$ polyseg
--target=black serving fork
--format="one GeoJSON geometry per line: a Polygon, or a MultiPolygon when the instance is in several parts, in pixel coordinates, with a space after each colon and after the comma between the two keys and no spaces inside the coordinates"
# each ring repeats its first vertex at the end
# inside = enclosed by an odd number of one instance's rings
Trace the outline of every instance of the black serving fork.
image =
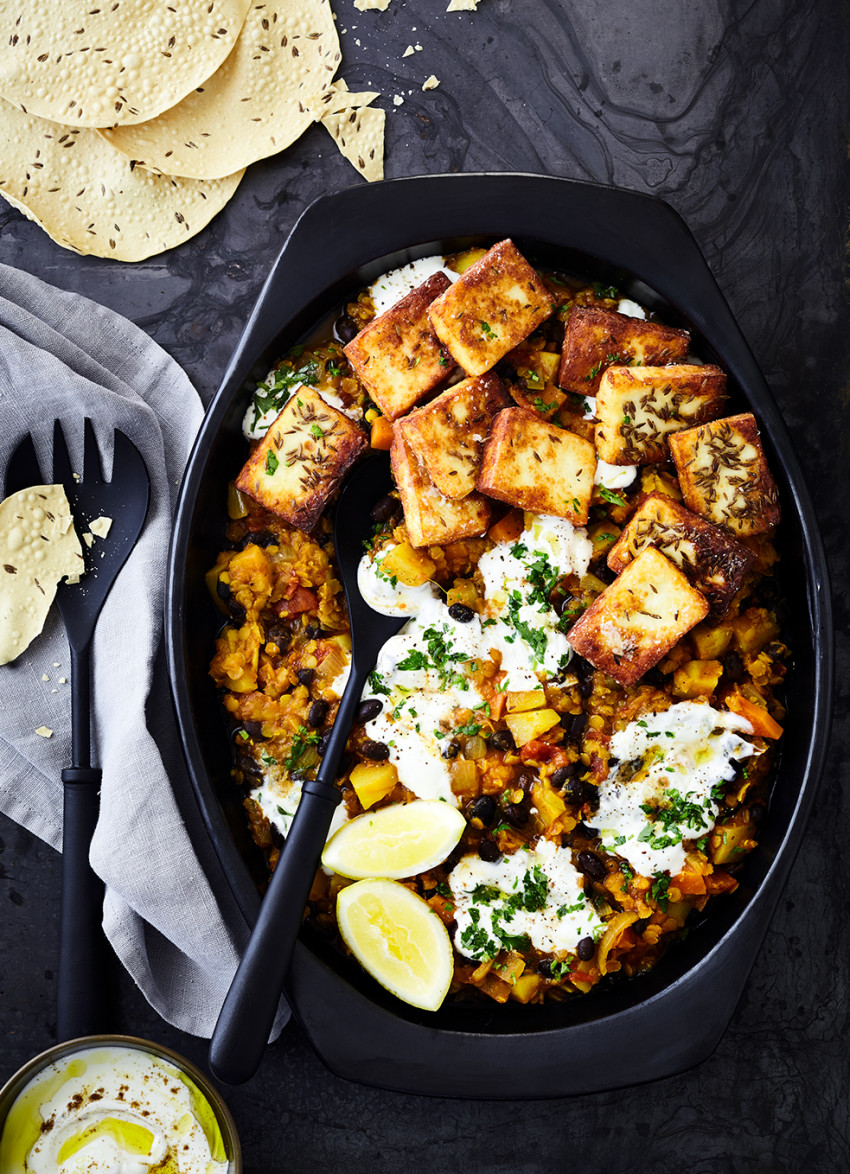
{"type": "Polygon", "coordinates": [[[26,436],[18,445],[6,468],[5,495],[39,484],[61,484],[65,490],[79,535],[88,530],[90,523],[100,515],[113,519],[108,534],[88,548],[83,544],[85,572],[78,584],[60,583],[56,597],[70,646],[72,707],[72,763],[61,775],[64,786],[64,814],[61,918],[57,1008],[57,1034],[59,1042],[103,1031],[104,981],[102,919],[103,885],[89,865],[89,850],[98,815],[101,770],[92,765],[90,648],[96,620],[107,596],[142,529],[148,509],[150,486],[147,469],[136,447],[121,431],[114,431],[112,475],[108,482],[104,477],[92,420],[84,419],[83,470],[75,477],[61,423],[54,422],[51,475],[43,475],[31,436],[26,436]]]}

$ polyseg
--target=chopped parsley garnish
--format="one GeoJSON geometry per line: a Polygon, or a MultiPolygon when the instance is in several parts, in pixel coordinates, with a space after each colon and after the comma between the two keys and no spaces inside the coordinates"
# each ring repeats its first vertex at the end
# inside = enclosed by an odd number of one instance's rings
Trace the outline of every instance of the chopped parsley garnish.
{"type": "Polygon", "coordinates": [[[482,728],[481,724],[476,723],[470,720],[463,725],[456,728],[455,735],[462,735],[472,737],[477,736],[480,732],[482,728]]]}
{"type": "Polygon", "coordinates": [[[383,694],[389,696],[391,691],[384,681],[383,677],[374,669],[369,675],[368,682],[369,690],[376,695],[383,694]]]}
{"type": "Polygon", "coordinates": [[[586,903],[583,898],[572,905],[561,905],[556,911],[556,916],[560,919],[569,914],[579,912],[586,908],[586,903]]]}
{"type": "Polygon", "coordinates": [[[641,804],[641,810],[654,821],[647,824],[638,837],[639,842],[648,843],[651,848],[660,849],[677,845],[687,838],[694,838],[688,833],[708,828],[709,824],[705,817],[710,801],[703,805],[693,802],[689,797],[694,791],[682,796],[678,790],[671,788],[664,791],[661,805],[641,804]]]}
{"type": "Polygon", "coordinates": [[[665,875],[660,875],[654,879],[651,889],[651,894],[663,911],[667,910],[668,897],[667,893],[670,883],[670,878],[665,875]]]}
{"type": "MultiPolygon", "coordinates": [[[[523,602],[519,590],[512,590],[508,599],[506,622],[513,626],[518,635],[522,638],[531,650],[536,661],[542,664],[548,643],[546,631],[532,628],[527,621],[520,619],[519,610],[523,602]]],[[[534,600],[531,596],[528,601],[533,602],[534,600]]],[[[510,642],[510,638],[505,638],[510,642]]]]}
{"type": "Polygon", "coordinates": [[[320,439],[324,437],[324,433],[319,425],[314,423],[310,427],[310,432],[314,439],[320,439]]]}
{"type": "Polygon", "coordinates": [[[478,320],[483,333],[488,340],[492,340],[498,338],[498,336],[492,329],[488,322],[482,320],[478,320]]]}
{"type": "Polygon", "coordinates": [[[552,411],[557,407],[557,401],[553,401],[547,404],[540,396],[536,396],[533,402],[534,407],[541,413],[552,411]]]}
{"type": "Polygon", "coordinates": [[[270,448],[266,455],[265,470],[266,474],[270,476],[274,474],[279,466],[279,460],[276,454],[270,448]]]}
{"type": "Polygon", "coordinates": [[[299,368],[295,367],[293,360],[300,358],[303,348],[292,348],[289,359],[271,373],[267,381],[259,384],[253,398],[253,414],[251,426],[253,430],[262,416],[273,409],[279,411],[288,400],[294,388],[301,384],[313,387],[319,380],[319,367],[315,361],[309,361],[299,368]]]}
{"type": "Polygon", "coordinates": [[[452,652],[452,644],[445,638],[449,627],[444,624],[441,632],[433,627],[426,628],[423,634],[427,644],[427,654],[420,649],[412,649],[406,657],[397,664],[397,669],[403,671],[436,670],[440,678],[442,690],[449,686],[454,686],[461,690],[468,690],[469,683],[463,674],[455,670],[452,666],[469,659],[464,652],[452,652]]]}
{"type": "Polygon", "coordinates": [[[617,288],[611,285],[606,286],[602,282],[593,282],[593,290],[595,297],[614,300],[619,298],[619,292],[617,288]]]}
{"type": "Polygon", "coordinates": [[[264,765],[276,765],[278,760],[264,751],[261,754],[261,760],[264,765]]]}
{"type": "Polygon", "coordinates": [[[601,497],[608,503],[619,506],[624,507],[628,504],[625,498],[621,495],[601,485],[598,490],[601,497]]]}
{"type": "Polygon", "coordinates": [[[450,888],[445,881],[439,881],[436,886],[436,893],[440,896],[446,899],[452,899],[452,893],[450,888]]]}
{"type": "Polygon", "coordinates": [[[584,377],[584,381],[590,382],[596,378],[601,373],[603,366],[603,362],[600,362],[590,369],[588,373],[584,377]]]}
{"type": "Polygon", "coordinates": [[[285,769],[290,772],[297,769],[308,747],[319,742],[321,736],[317,733],[309,731],[301,724],[291,745],[289,753],[283,764],[285,769]]]}

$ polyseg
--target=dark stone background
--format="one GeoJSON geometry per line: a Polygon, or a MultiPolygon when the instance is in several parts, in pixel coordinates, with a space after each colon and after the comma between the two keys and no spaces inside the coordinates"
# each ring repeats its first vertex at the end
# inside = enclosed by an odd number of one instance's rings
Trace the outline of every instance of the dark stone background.
{"type": "MultiPolygon", "coordinates": [[[[386,166],[388,177],[449,171],[526,170],[614,183],[662,196],[688,221],[773,388],[807,474],[831,561],[840,634],[834,746],[810,828],[740,1005],[716,1053],[696,1070],[649,1086],[569,1100],[492,1103],[417,1098],[354,1086],[326,1073],[294,1023],[269,1052],[258,1077],[228,1096],[242,1136],[248,1174],[282,1171],[503,1171],[520,1174],[566,1168],[590,1174],[849,1171],[847,981],[850,936],[844,867],[849,815],[840,769],[848,749],[847,556],[847,311],[844,252],[847,222],[848,12],[838,0],[606,0],[482,0],[479,13],[445,14],[446,0],[395,0],[386,13],[357,13],[350,0],[336,0],[348,85],[381,90],[388,115],[386,166]],[[442,81],[437,91],[421,92],[421,82],[433,71],[442,81]],[[402,60],[411,42],[424,49],[402,60]]],[[[0,259],[109,305],[139,323],[185,367],[206,400],[212,394],[269,267],[293,220],[316,195],[360,181],[320,127],[313,127],[284,157],[252,166],[234,200],[204,233],[174,252],[132,266],[76,256],[56,246],[16,212],[0,202],[0,259]]],[[[53,1041],[59,864],[56,853],[0,817],[0,1079],[53,1041]]],[[[202,1063],[206,1047],[158,1020],[123,972],[117,982],[120,1028],[166,1043],[202,1063]]]]}

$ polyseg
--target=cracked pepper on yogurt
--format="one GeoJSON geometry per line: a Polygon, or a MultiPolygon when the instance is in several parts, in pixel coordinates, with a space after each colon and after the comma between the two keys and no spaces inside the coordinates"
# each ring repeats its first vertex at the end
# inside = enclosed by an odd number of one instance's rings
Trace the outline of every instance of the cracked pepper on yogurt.
{"type": "MultiPolygon", "coordinates": [[[[511,241],[451,256],[427,258],[381,277],[310,343],[292,350],[255,390],[243,422],[251,457],[228,490],[227,542],[207,579],[225,621],[211,666],[230,725],[235,769],[254,839],[274,868],[299,801],[301,782],[316,770],[347,679],[351,637],[331,539],[334,492],[348,468],[368,449],[390,449],[395,489],[369,508],[374,528],[359,567],[358,589],[373,609],[408,621],[382,648],[364,694],[339,781],[343,796],[331,833],[363,813],[420,800],[443,802],[464,814],[464,832],[442,862],[402,880],[448,928],[454,956],[453,997],[536,1003],[589,991],[603,979],[632,976],[651,967],[713,896],[733,891],[766,809],[773,751],[784,714],[779,695],[787,655],[776,614],[773,533],[780,516],[775,490],[751,415],[726,416],[726,374],[692,355],[688,331],[666,325],[615,288],[532,267],[511,241]]],[[[324,867],[311,888],[307,926],[339,943],[335,899],[351,880],[324,867]]]]}

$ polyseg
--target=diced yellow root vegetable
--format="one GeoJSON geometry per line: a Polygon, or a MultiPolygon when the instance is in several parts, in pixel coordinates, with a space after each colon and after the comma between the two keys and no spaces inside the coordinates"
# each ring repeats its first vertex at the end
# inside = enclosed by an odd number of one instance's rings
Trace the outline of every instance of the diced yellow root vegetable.
{"type": "Polygon", "coordinates": [[[211,674],[216,681],[234,693],[247,693],[255,691],[257,687],[257,674],[261,636],[260,627],[256,622],[250,621],[238,629],[228,628],[223,632],[211,665],[211,674]]]}
{"type": "Polygon", "coordinates": [[[470,579],[456,578],[453,587],[449,589],[446,595],[446,604],[450,607],[455,604],[460,604],[475,609],[478,602],[478,595],[474,582],[470,579]]]}
{"type": "Polygon", "coordinates": [[[520,747],[540,736],[558,724],[560,716],[554,709],[545,708],[533,711],[509,714],[504,719],[516,743],[520,747]]]}
{"type": "Polygon", "coordinates": [[[690,698],[711,695],[715,690],[723,671],[722,663],[717,660],[691,660],[674,673],[673,684],[673,692],[677,697],[690,698]]]}
{"type": "Polygon", "coordinates": [[[423,552],[414,548],[410,543],[401,543],[379,560],[381,573],[386,576],[393,577],[406,586],[413,587],[423,586],[436,572],[436,564],[423,552]]]}
{"type": "Polygon", "coordinates": [[[455,260],[452,267],[454,272],[462,275],[468,269],[485,255],[488,250],[478,247],[476,248],[471,248],[460,254],[455,260]]]}
{"type": "Polygon", "coordinates": [[[487,535],[494,543],[515,542],[524,530],[524,514],[514,508],[490,528],[487,535]]]}
{"type": "Polygon", "coordinates": [[[388,762],[379,764],[359,763],[352,769],[350,777],[351,784],[362,806],[367,809],[386,796],[394,788],[398,781],[397,769],[394,764],[388,762]]]}
{"type": "Polygon", "coordinates": [[[756,843],[751,839],[752,827],[747,823],[742,824],[720,825],[716,827],[709,844],[709,854],[715,865],[723,865],[733,863],[754,847],[756,843]]]}
{"type": "Polygon", "coordinates": [[[523,1004],[527,1004],[539,991],[543,981],[539,975],[532,974],[523,974],[515,983],[512,989],[511,998],[523,1004]]]}
{"type": "Polygon", "coordinates": [[[370,446],[375,449],[388,451],[391,447],[393,436],[393,423],[383,416],[379,416],[373,421],[370,438],[370,446]]]}
{"type": "Polygon", "coordinates": [[[532,801],[537,810],[539,818],[545,830],[566,811],[566,806],[563,799],[557,795],[548,781],[538,779],[532,785],[531,791],[532,795],[532,801]]]}
{"type": "Polygon", "coordinates": [[[553,352],[539,351],[536,356],[536,367],[544,377],[546,383],[556,383],[556,377],[560,366],[561,358],[560,354],[553,352]]]}
{"type": "Polygon", "coordinates": [[[541,708],[546,704],[546,697],[543,688],[529,691],[508,691],[506,695],[507,699],[507,710],[512,713],[529,711],[541,708]]]}
{"type": "Polygon", "coordinates": [[[732,628],[730,624],[724,624],[713,626],[699,625],[691,631],[690,636],[697,658],[701,660],[713,660],[722,656],[727,652],[732,636],[732,628]]]}
{"type": "Polygon", "coordinates": [[[588,535],[593,545],[593,560],[606,553],[613,546],[620,536],[620,528],[610,522],[606,521],[595,525],[588,529],[588,535]]]}
{"type": "Polygon", "coordinates": [[[762,608],[749,608],[741,615],[731,621],[736,646],[740,652],[747,654],[755,654],[766,644],[780,635],[780,629],[769,610],[762,608]]]}
{"type": "Polygon", "coordinates": [[[648,494],[654,492],[659,492],[681,503],[682,497],[681,489],[677,477],[670,475],[651,466],[641,470],[641,493],[648,494]]]}

